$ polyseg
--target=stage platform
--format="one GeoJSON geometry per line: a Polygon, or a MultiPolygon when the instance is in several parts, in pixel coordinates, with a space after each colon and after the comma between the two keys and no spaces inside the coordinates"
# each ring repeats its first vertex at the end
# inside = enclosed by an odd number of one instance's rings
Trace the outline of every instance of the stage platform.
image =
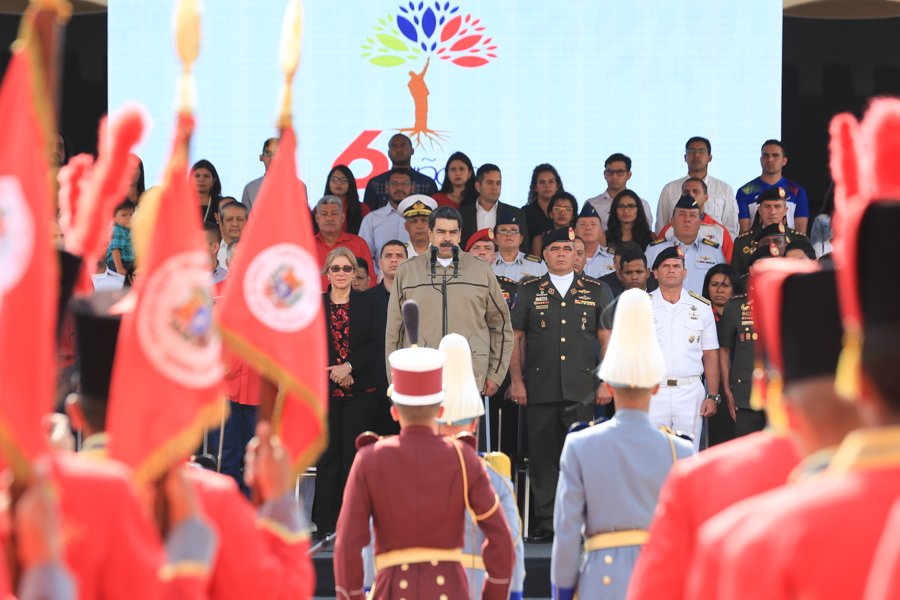
{"type": "MultiPolygon", "coordinates": [[[[550,597],[550,566],[551,544],[533,544],[525,543],[525,563],[526,575],[524,587],[524,599],[545,599],[550,597]]],[[[322,551],[313,558],[316,574],[316,599],[334,598],[334,581],[331,551],[322,551]]]]}

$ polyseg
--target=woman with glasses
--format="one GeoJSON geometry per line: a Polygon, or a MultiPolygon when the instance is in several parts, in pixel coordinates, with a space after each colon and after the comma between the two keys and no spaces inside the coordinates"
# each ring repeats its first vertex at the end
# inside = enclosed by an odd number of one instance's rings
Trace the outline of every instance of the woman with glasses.
{"type": "MultiPolygon", "coordinates": [[[[359,230],[363,217],[371,211],[370,207],[360,202],[356,180],[351,170],[346,166],[342,164],[333,167],[327,177],[324,195],[334,195],[341,199],[344,216],[342,231],[358,235],[359,230]]],[[[314,232],[318,232],[318,229],[313,218],[314,232]]]]}
{"type": "Polygon", "coordinates": [[[317,465],[314,517],[320,539],[334,531],[349,471],[356,453],[355,440],[359,434],[372,429],[377,400],[374,394],[377,385],[376,368],[384,369],[384,363],[378,360],[378,337],[374,326],[376,322],[374,296],[352,290],[352,284],[358,269],[357,259],[347,248],[339,247],[331,251],[326,258],[325,271],[330,286],[323,296],[329,358],[328,444],[317,465]]]}
{"type": "Polygon", "coordinates": [[[643,252],[654,238],[642,206],[642,201],[636,193],[629,189],[624,189],[615,196],[610,206],[606,235],[607,245],[610,252],[614,252],[616,247],[623,241],[632,241],[638,244],[643,252]]]}
{"type": "Polygon", "coordinates": [[[548,213],[550,220],[549,225],[543,234],[532,239],[531,252],[534,256],[542,256],[543,244],[543,235],[551,231],[562,228],[573,226],[578,212],[578,205],[577,201],[573,195],[567,192],[559,191],[553,195],[548,205],[548,213]]]}

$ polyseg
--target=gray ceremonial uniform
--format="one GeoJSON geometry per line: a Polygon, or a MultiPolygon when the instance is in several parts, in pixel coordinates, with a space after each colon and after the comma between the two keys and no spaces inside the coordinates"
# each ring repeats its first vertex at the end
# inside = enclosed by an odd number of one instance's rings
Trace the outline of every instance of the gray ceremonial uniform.
{"type": "Polygon", "coordinates": [[[519,251],[516,258],[511,262],[505,262],[498,253],[495,261],[492,266],[496,275],[506,277],[515,281],[519,281],[526,276],[541,276],[547,272],[547,268],[544,262],[537,258],[519,251]]]}
{"type": "Polygon", "coordinates": [[[556,495],[554,518],[555,536],[552,549],[551,580],[554,599],[572,598],[575,586],[580,600],[599,598],[624,599],[640,546],[632,545],[595,550],[582,557],[583,541],[599,534],[648,529],[656,506],[660,489],[676,459],[686,458],[693,453],[690,444],[653,426],[647,414],[638,410],[619,409],[611,420],[567,436],[560,461],[561,469],[556,495]]]}
{"type": "Polygon", "coordinates": [[[598,279],[611,272],[615,272],[614,257],[614,252],[610,252],[609,249],[599,245],[593,256],[587,258],[583,272],[584,274],[596,279],[598,279]]]}
{"type": "Polygon", "coordinates": [[[685,244],[675,239],[671,240],[663,239],[652,242],[647,248],[645,254],[648,266],[652,268],[654,261],[659,253],[667,247],[676,246],[681,247],[684,252],[684,263],[687,273],[683,285],[684,289],[702,295],[704,279],[708,270],[717,264],[726,262],[720,244],[712,240],[704,238],[699,234],[692,244],[685,244]]]}
{"type": "MultiPolygon", "coordinates": [[[[514,600],[522,598],[525,574],[524,559],[524,546],[522,538],[521,521],[516,502],[515,494],[510,479],[496,470],[489,460],[485,459],[485,464],[491,483],[499,498],[500,506],[506,517],[515,546],[515,554],[514,569],[510,587],[510,598],[514,600]]],[[[464,552],[466,556],[463,565],[466,569],[470,593],[470,598],[481,598],[484,573],[484,568],[470,567],[473,562],[473,557],[481,558],[481,551],[485,538],[469,514],[466,521],[464,552]]]]}

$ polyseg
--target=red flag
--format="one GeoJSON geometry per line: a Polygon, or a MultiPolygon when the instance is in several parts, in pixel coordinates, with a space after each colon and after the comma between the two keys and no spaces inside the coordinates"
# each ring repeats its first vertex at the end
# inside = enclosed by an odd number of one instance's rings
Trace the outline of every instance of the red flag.
{"type": "Polygon", "coordinates": [[[197,208],[199,201],[188,180],[187,147],[194,119],[183,114],[179,119],[172,152],[156,209],[158,225],[152,228],[148,247],[132,292],[123,302],[133,301],[133,311],[124,308],[111,384],[108,426],[110,456],[133,466],[137,481],[147,482],[198,446],[205,428],[218,424],[221,412],[220,391],[222,377],[221,342],[212,325],[213,286],[210,274],[210,257],[206,249],[197,208]]]}
{"type": "Polygon", "coordinates": [[[302,470],[315,461],[325,445],[324,418],[327,407],[327,356],[319,270],[306,194],[297,177],[295,162],[296,139],[291,127],[283,129],[279,146],[260,191],[229,272],[228,285],[217,318],[225,342],[265,376],[280,384],[280,395],[272,421],[290,455],[296,471],[302,470]]]}
{"type": "Polygon", "coordinates": [[[0,149],[0,302],[0,444],[17,477],[28,478],[30,461],[47,446],[41,427],[41,417],[52,410],[55,375],[55,339],[59,280],[56,252],[52,247],[50,225],[54,217],[54,193],[49,158],[49,140],[55,140],[53,120],[46,90],[40,48],[30,17],[26,13],[20,38],[13,47],[13,54],[0,89],[0,126],[4,139],[0,149]]]}

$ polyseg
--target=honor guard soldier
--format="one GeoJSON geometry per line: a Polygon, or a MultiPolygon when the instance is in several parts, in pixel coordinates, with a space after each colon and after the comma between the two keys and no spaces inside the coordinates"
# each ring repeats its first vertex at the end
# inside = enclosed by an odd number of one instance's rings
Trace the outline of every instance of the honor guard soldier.
{"type": "Polygon", "coordinates": [[[713,416],[722,400],[718,394],[719,383],[718,343],[715,322],[710,302],[699,294],[682,287],[685,276],[685,255],[680,246],[669,246],[656,255],[652,269],[660,287],[651,293],[657,336],[666,364],[666,374],[650,405],[650,419],[656,424],[684,432],[693,438],[695,450],[699,450],[702,417],[713,416]],[[709,392],[705,393],[701,377],[704,373],[709,392]]]}
{"type": "Polygon", "coordinates": [[[593,417],[595,404],[599,399],[595,370],[597,363],[595,349],[598,342],[605,345],[605,331],[601,323],[601,315],[612,300],[608,286],[592,278],[574,273],[574,231],[569,227],[552,231],[544,236],[543,254],[550,273],[520,283],[516,303],[511,312],[515,339],[510,367],[512,400],[525,406],[531,479],[534,496],[536,528],[530,538],[536,541],[550,541],[552,534],[553,504],[559,470],[559,457],[568,427],[576,421],[588,421],[593,417]],[[522,348],[525,352],[524,372],[522,368],[522,348]]]}
{"type": "Polygon", "coordinates": [[[706,272],[715,265],[726,262],[720,243],[700,235],[701,217],[701,209],[696,200],[690,195],[682,195],[675,206],[672,217],[673,239],[660,238],[649,245],[646,251],[647,263],[653,265],[661,252],[668,248],[679,247],[683,252],[686,275],[684,279],[684,288],[698,295],[702,294],[706,272]]]}
{"type": "MultiPolygon", "coordinates": [[[[443,412],[438,421],[439,434],[475,443],[474,435],[480,418],[484,413],[483,403],[475,382],[471,364],[471,351],[464,337],[458,334],[448,334],[441,342],[439,348],[446,356],[443,372],[444,400],[442,404],[443,412]]],[[[521,600],[525,575],[521,521],[511,480],[511,462],[508,456],[500,452],[489,452],[482,456],[491,483],[500,500],[500,505],[511,532],[515,548],[515,565],[510,588],[510,600],[521,600]]],[[[466,528],[463,565],[466,569],[471,599],[481,597],[485,570],[481,552],[484,536],[470,514],[466,520],[466,528]]]]}
{"type": "Polygon", "coordinates": [[[900,598],[900,499],[897,500],[886,524],[885,529],[873,560],[866,589],[865,600],[882,600],[886,598],[900,598]]]}
{"type": "MultiPolygon", "coordinates": [[[[401,424],[401,434],[361,447],[352,465],[337,526],[334,556],[334,573],[337,599],[363,598],[363,563],[361,551],[370,541],[370,516],[374,525],[376,578],[370,597],[375,599],[402,598],[468,598],[463,549],[467,510],[487,538],[481,552],[486,571],[482,599],[508,598],[515,554],[511,534],[483,462],[468,444],[436,434],[436,421],[441,411],[443,353],[436,349],[412,347],[392,352],[388,359],[392,370],[392,414],[401,424]]],[[[404,328],[413,346],[417,345],[418,313],[413,302],[404,306],[404,328]]]]}
{"type": "MultiPolygon", "coordinates": [[[[169,534],[166,545],[170,556],[181,559],[162,573],[183,578],[202,575],[202,596],[226,600],[250,597],[305,599],[312,597],[314,577],[311,560],[307,555],[309,537],[301,511],[293,495],[293,480],[290,475],[286,455],[255,469],[263,501],[257,512],[247,501],[231,477],[197,468],[185,468],[186,479],[214,534],[206,534],[194,518],[186,521],[189,530],[179,535],[177,528],[169,534]],[[218,550],[212,544],[217,538],[218,550]]],[[[106,457],[106,423],[109,384],[121,315],[114,312],[117,302],[124,294],[120,292],[100,292],[84,298],[76,298],[71,304],[76,323],[81,363],[81,394],[68,402],[73,424],[86,436],[82,452],[91,457],[83,461],[111,468],[118,465],[106,457]]],[[[129,562],[115,570],[105,569],[110,578],[129,576],[133,579],[119,580],[119,591],[143,582],[130,573],[137,567],[129,562]]],[[[111,555],[119,556],[126,546],[111,539],[108,543],[111,555]]],[[[253,471],[261,451],[248,453],[246,470],[253,471]]],[[[89,509],[104,519],[121,511],[98,510],[95,500],[89,509]]],[[[81,598],[106,597],[93,591],[81,598]]],[[[87,560],[93,553],[81,552],[80,560],[87,560]]],[[[114,565],[127,560],[115,558],[114,565]]],[[[131,543],[138,537],[132,532],[131,543]]],[[[267,442],[268,455],[273,454],[267,442]]],[[[259,445],[256,438],[250,445],[259,445]]]]}
{"type": "Polygon", "coordinates": [[[784,223],[787,212],[787,194],[783,187],[775,186],[761,193],[756,200],[759,208],[757,212],[759,219],[756,226],[735,238],[731,264],[742,275],[748,273],[751,256],[759,246],[775,241],[784,256],[787,244],[796,244],[801,247],[813,250],[808,238],[802,233],[796,230],[786,227],[784,223]]]}
{"type": "Polygon", "coordinates": [[[576,596],[582,599],[624,599],[634,565],[641,547],[649,537],[647,530],[663,483],[673,463],[694,453],[690,443],[652,425],[647,413],[652,395],[665,375],[666,366],[655,335],[652,304],[647,294],[639,290],[627,290],[619,298],[607,355],[600,368],[600,376],[614,398],[617,409],[613,419],[568,435],[560,461],[561,470],[556,495],[554,519],[555,530],[551,566],[552,597],[556,600],[570,600],[576,596]]]}
{"type": "Polygon", "coordinates": [[[835,239],[841,241],[837,275],[841,314],[844,329],[843,346],[835,377],[836,390],[859,407],[861,427],[844,438],[824,473],[748,501],[747,511],[753,514],[732,531],[722,549],[719,582],[730,598],[862,598],[875,550],[892,507],[900,495],[900,384],[897,366],[900,362],[900,279],[897,275],[898,253],[893,235],[900,229],[900,203],[896,141],[900,136],[900,101],[894,98],[874,99],[861,125],[849,114],[839,115],[832,123],[832,166],[837,202],[835,239]]]}
{"type": "Polygon", "coordinates": [[[496,274],[510,279],[517,282],[524,277],[540,276],[547,272],[547,267],[539,257],[524,253],[519,248],[522,242],[523,236],[519,222],[520,216],[514,214],[510,211],[501,211],[497,218],[497,222],[493,230],[493,239],[497,246],[497,254],[492,264],[493,269],[496,274]]]}

